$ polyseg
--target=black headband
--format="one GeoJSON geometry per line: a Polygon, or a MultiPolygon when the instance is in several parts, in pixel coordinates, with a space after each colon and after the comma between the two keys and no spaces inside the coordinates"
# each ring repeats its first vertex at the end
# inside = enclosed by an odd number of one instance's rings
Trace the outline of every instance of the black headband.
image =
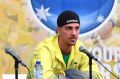
{"type": "Polygon", "coordinates": [[[60,27],[61,27],[67,24],[74,23],[79,23],[80,24],[79,16],[74,12],[69,10],[67,10],[63,12],[58,16],[57,21],[57,26],[60,27]]]}

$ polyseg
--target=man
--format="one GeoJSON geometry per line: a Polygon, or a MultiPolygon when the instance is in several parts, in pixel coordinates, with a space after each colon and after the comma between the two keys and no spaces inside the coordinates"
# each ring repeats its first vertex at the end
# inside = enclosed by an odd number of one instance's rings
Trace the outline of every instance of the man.
{"type": "MultiPolygon", "coordinates": [[[[56,29],[57,34],[45,40],[39,44],[34,53],[33,58],[31,62],[30,67],[32,75],[32,79],[34,77],[33,75],[34,65],[36,61],[36,60],[40,60],[42,62],[43,68],[43,75],[44,79],[51,79],[56,76],[58,77],[62,76],[61,75],[66,77],[69,76],[73,75],[75,73],[71,73],[72,70],[78,73],[80,71],[87,72],[89,71],[89,60],[87,56],[83,53],[79,51],[79,47],[84,45],[81,42],[77,40],[79,35],[80,27],[80,22],[79,17],[75,12],[68,10],[66,10],[59,15],[57,19],[57,31],[56,29]],[[69,70],[71,70],[70,72],[69,74],[69,70]],[[77,71],[78,69],[79,71],[77,71]]],[[[93,60],[92,68],[93,66],[93,73],[94,79],[102,79],[102,77],[95,62],[93,60]]],[[[81,77],[75,78],[73,79],[83,79],[82,76],[81,77]]],[[[86,78],[89,78],[89,75],[87,75],[88,77],[86,78]]],[[[61,79],[63,79],[62,77],[61,79]]]]}

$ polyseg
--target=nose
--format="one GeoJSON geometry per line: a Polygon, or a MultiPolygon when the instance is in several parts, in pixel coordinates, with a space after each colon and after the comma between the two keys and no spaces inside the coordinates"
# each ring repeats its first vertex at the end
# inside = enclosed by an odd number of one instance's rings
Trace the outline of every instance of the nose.
{"type": "Polygon", "coordinates": [[[72,35],[76,35],[77,33],[77,32],[74,28],[72,31],[72,35]]]}

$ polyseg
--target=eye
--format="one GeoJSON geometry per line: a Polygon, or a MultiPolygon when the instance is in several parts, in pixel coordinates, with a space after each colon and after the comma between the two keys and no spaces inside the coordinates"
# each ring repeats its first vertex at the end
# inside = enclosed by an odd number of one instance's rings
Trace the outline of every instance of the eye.
{"type": "Polygon", "coordinates": [[[75,29],[75,30],[79,30],[80,27],[78,25],[75,29]]]}
{"type": "Polygon", "coordinates": [[[71,30],[74,29],[70,26],[67,26],[63,29],[67,30],[71,30]]]}
{"type": "Polygon", "coordinates": [[[71,27],[66,27],[67,30],[71,30],[73,28],[71,27]]]}

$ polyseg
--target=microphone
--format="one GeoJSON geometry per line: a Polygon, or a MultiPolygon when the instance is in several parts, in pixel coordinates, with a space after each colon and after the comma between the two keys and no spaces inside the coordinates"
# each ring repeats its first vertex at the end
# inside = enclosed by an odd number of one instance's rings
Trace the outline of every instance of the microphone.
{"type": "Polygon", "coordinates": [[[11,46],[6,46],[5,48],[5,52],[10,55],[22,65],[26,67],[26,64],[21,60],[19,56],[15,54],[15,50],[10,47],[11,46]]]}
{"type": "Polygon", "coordinates": [[[80,52],[84,52],[87,56],[97,61],[99,60],[95,57],[94,57],[92,53],[88,51],[85,47],[81,46],[80,45],[79,50],[80,52]]]}
{"type": "Polygon", "coordinates": [[[117,76],[108,69],[106,69],[108,68],[104,66],[98,59],[94,57],[92,53],[88,51],[85,47],[81,46],[80,45],[79,50],[80,52],[84,52],[88,57],[90,57],[95,60],[99,63],[107,70],[115,77],[118,79],[119,79],[117,76]]]}

